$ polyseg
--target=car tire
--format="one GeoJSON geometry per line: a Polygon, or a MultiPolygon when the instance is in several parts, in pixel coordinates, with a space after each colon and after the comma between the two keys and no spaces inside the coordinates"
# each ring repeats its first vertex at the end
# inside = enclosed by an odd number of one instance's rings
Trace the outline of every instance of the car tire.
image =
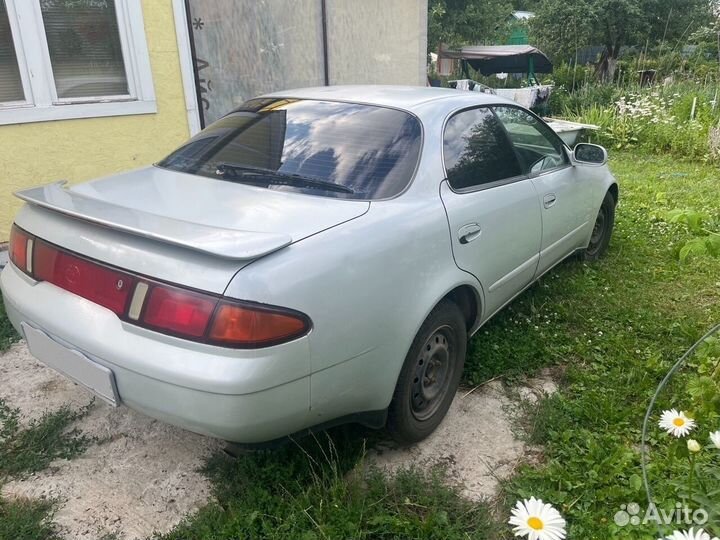
{"type": "Polygon", "coordinates": [[[586,249],[581,252],[581,259],[588,262],[596,261],[607,253],[614,226],[616,202],[611,192],[607,192],[600,207],[593,229],[590,241],[586,249]]]}
{"type": "Polygon", "coordinates": [[[467,346],[467,332],[465,320],[459,307],[451,301],[443,300],[431,312],[419,330],[405,359],[388,412],[387,430],[400,444],[408,444],[420,441],[432,433],[444,418],[455,395],[462,374],[467,346]]]}

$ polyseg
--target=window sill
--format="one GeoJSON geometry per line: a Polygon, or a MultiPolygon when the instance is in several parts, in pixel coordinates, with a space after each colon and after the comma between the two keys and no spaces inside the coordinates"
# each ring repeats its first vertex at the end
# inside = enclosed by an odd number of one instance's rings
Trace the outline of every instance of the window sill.
{"type": "Polygon", "coordinates": [[[0,106],[0,125],[23,124],[27,123],[74,119],[134,115],[157,113],[157,105],[155,100],[135,101],[84,103],[61,105],[55,105],[48,107],[41,107],[29,105],[24,105],[4,108],[0,106]]]}

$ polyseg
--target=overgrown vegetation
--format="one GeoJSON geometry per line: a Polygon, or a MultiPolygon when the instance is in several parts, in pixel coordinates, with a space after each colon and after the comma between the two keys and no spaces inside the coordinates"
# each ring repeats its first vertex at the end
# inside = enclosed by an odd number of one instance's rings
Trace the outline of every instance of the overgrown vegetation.
{"type": "Polygon", "coordinates": [[[213,502],[162,539],[169,540],[184,540],[188,538],[299,539],[307,540],[322,539],[481,539],[494,538],[496,528],[485,505],[472,503],[462,498],[456,489],[446,484],[441,468],[428,471],[408,470],[389,480],[378,471],[365,471],[363,465],[364,444],[356,429],[345,428],[302,441],[268,453],[249,453],[233,460],[221,454],[209,462],[206,472],[214,482],[217,502],[213,502]]]}
{"type": "Polygon", "coordinates": [[[607,85],[585,86],[571,94],[561,87],[557,89],[552,102],[553,114],[573,120],[598,126],[598,130],[590,134],[589,140],[616,150],[627,149],[640,149],[648,153],[673,155],[679,158],[701,161],[717,161],[720,157],[720,95],[715,85],[703,85],[691,82],[686,82],[663,86],[640,87],[636,86],[625,88],[607,85]]]}

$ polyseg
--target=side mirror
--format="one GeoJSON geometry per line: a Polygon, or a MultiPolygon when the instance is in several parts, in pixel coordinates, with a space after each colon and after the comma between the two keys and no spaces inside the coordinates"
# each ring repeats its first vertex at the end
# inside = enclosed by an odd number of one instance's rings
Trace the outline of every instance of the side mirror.
{"type": "Polygon", "coordinates": [[[607,163],[608,155],[606,149],[598,145],[586,143],[580,143],[575,146],[573,153],[574,161],[578,163],[600,166],[607,163]]]}

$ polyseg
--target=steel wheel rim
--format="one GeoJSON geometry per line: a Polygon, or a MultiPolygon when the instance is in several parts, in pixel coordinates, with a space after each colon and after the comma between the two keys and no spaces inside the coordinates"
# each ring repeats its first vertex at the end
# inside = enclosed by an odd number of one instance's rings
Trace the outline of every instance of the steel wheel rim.
{"type": "Polygon", "coordinates": [[[455,359],[456,351],[454,340],[454,333],[449,326],[444,326],[435,330],[425,342],[416,360],[410,402],[412,415],[419,421],[424,421],[436,414],[446,395],[454,374],[456,363],[455,359]]]}
{"type": "Polygon", "coordinates": [[[589,251],[592,252],[596,251],[600,246],[605,233],[606,223],[607,219],[606,212],[605,208],[601,208],[596,219],[593,229],[590,241],[590,246],[589,251]]]}

